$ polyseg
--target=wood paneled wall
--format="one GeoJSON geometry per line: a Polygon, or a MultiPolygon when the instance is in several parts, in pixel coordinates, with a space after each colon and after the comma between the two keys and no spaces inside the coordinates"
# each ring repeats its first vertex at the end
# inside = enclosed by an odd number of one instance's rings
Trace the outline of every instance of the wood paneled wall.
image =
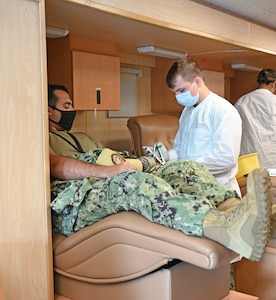
{"type": "MultiPolygon", "coordinates": [[[[143,71],[142,77],[137,77],[137,114],[151,114],[151,67],[155,66],[155,57],[140,57],[136,55],[120,54],[117,53],[117,45],[110,43],[100,41],[76,36],[68,36],[58,40],[47,39],[48,59],[48,77],[49,83],[56,84],[63,84],[68,88],[72,98],[72,77],[73,71],[70,67],[71,55],[71,50],[77,50],[87,52],[117,56],[119,55],[121,64],[132,67],[139,66],[143,71]]],[[[127,122],[128,118],[109,118],[106,111],[77,111],[77,114],[72,131],[80,131],[85,132],[93,136],[107,147],[117,150],[126,150],[131,151],[130,135],[127,128],[127,122]]]]}
{"type": "Polygon", "coordinates": [[[178,1],[174,0],[158,0],[158,6],[156,1],[140,0],[141,1],[118,0],[95,0],[91,1],[83,0],[78,0],[79,3],[112,13],[116,12],[116,10],[120,10],[120,15],[129,17],[160,26],[168,27],[172,29],[197,35],[203,36],[232,44],[273,54],[275,55],[275,40],[276,34],[275,30],[266,28],[244,19],[236,17],[230,14],[222,12],[200,4],[195,1],[185,0],[178,1]],[[183,9],[185,6],[185,12],[183,9]]]}
{"type": "MultiPolygon", "coordinates": [[[[172,62],[172,60],[157,58],[152,66],[142,66],[143,70],[143,76],[137,79],[137,84],[138,114],[147,114],[164,112],[173,113],[182,110],[182,107],[176,103],[173,93],[169,89],[164,82],[166,73],[172,62]],[[154,108],[151,107],[154,102],[154,108]]],[[[132,151],[131,147],[130,136],[126,125],[128,118],[107,118],[107,111],[78,111],[75,123],[72,131],[83,131],[93,136],[107,147],[118,150],[125,150],[132,151]]],[[[256,80],[258,72],[237,71],[232,73],[231,77],[227,77],[227,72],[223,77],[223,71],[216,70],[223,70],[221,66],[215,66],[213,72],[209,62],[205,60],[202,65],[209,70],[204,70],[205,74],[206,83],[211,90],[228,99],[233,105],[240,96],[256,88],[256,80]]]]}
{"type": "MultiPolygon", "coordinates": [[[[138,58],[134,59],[134,56],[128,57],[127,54],[120,54],[121,63],[143,68],[143,76],[137,78],[137,107],[138,115],[156,113],[173,113],[182,111],[182,107],[176,103],[174,95],[166,85],[165,78],[168,70],[173,62],[173,59],[154,58],[144,61],[138,58]]],[[[127,122],[128,118],[107,118],[107,111],[78,111],[72,131],[83,131],[93,136],[107,147],[118,150],[125,150],[132,151],[130,137],[127,127],[127,122]]],[[[207,84],[211,90],[222,96],[225,96],[224,80],[224,76],[223,72],[205,70],[204,72],[207,84]]],[[[203,65],[207,68],[211,69],[212,63],[205,60],[203,65]]],[[[222,66],[215,66],[214,70],[221,70],[222,66]]]]}
{"type": "MultiPolygon", "coordinates": [[[[117,150],[125,150],[132,151],[131,146],[130,135],[127,126],[127,122],[128,118],[109,118],[106,111],[97,111],[96,113],[93,111],[78,111],[77,114],[75,123],[72,129],[74,131],[83,131],[93,136],[103,144],[107,147],[117,150]]],[[[137,111],[139,115],[144,114],[151,114],[151,67],[142,67],[143,71],[143,77],[137,77],[137,111]]]]}
{"type": "Polygon", "coordinates": [[[0,33],[1,37],[0,66],[1,105],[0,114],[0,138],[1,150],[0,167],[1,177],[0,200],[1,205],[0,214],[0,273],[6,300],[45,300],[53,299],[53,279],[52,256],[49,185],[49,168],[47,112],[46,65],[45,10],[44,1],[26,1],[11,0],[0,2],[0,33]]]}
{"type": "Polygon", "coordinates": [[[243,95],[251,91],[256,89],[257,85],[256,80],[257,80],[257,76],[259,72],[237,71],[235,73],[235,77],[231,78],[230,81],[230,91],[231,95],[230,99],[231,103],[235,104],[238,99],[243,95]]]}
{"type": "MultiPolygon", "coordinates": [[[[0,218],[0,273],[6,300],[46,300],[53,299],[53,276],[50,216],[48,139],[47,90],[45,19],[45,0],[30,0],[26,1],[10,0],[0,2],[0,31],[1,37],[0,66],[1,105],[0,114],[0,131],[1,155],[0,164],[1,180],[0,199],[1,203],[0,218]]],[[[120,124],[126,131],[125,120],[108,120],[104,112],[97,112],[97,131],[94,125],[93,112],[78,116],[76,128],[91,133],[109,146],[108,141],[114,141],[110,146],[126,148],[124,142],[127,138],[127,131],[121,132],[120,128],[116,129],[115,124],[120,124]],[[111,138],[104,135],[110,133],[111,138]],[[102,120],[105,125],[100,125],[102,120]]],[[[150,113],[151,75],[151,66],[144,66],[144,73],[142,80],[138,82],[140,104],[138,110],[139,114],[150,113]]],[[[133,3],[131,10],[145,14],[145,8],[146,3],[127,1],[128,8],[133,3]]],[[[155,2],[151,0],[150,16],[141,17],[142,21],[149,20],[152,15],[157,15],[155,2]]],[[[255,46],[264,41],[262,32],[254,32],[254,36],[257,40],[255,46]]],[[[244,87],[253,83],[248,78],[248,73],[244,74],[244,87]]],[[[231,26],[230,22],[228,30],[217,29],[224,34],[229,34],[226,38],[230,38],[231,26]]],[[[242,32],[232,32],[234,36],[243,39],[242,32]]],[[[266,36],[265,42],[269,43],[275,40],[266,36]]],[[[162,17],[167,16],[168,4],[162,17]]],[[[122,6],[121,1],[111,1],[117,4],[122,6]]],[[[137,65],[143,65],[136,57],[137,65]]],[[[178,1],[169,1],[176,5],[178,1]]],[[[187,21],[186,17],[179,21],[187,21]]],[[[162,7],[166,4],[163,0],[162,7]]],[[[227,20],[222,23],[227,25],[227,20]]],[[[108,1],[97,1],[102,3],[108,1]]]]}

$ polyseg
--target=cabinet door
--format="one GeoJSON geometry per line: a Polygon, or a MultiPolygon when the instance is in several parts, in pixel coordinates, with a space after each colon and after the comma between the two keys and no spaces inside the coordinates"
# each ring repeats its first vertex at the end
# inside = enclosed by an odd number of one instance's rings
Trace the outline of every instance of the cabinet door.
{"type": "Polygon", "coordinates": [[[76,51],[72,51],[73,79],[73,94],[74,106],[76,110],[120,110],[120,62],[118,57],[103,55],[82,52],[76,51]]]}

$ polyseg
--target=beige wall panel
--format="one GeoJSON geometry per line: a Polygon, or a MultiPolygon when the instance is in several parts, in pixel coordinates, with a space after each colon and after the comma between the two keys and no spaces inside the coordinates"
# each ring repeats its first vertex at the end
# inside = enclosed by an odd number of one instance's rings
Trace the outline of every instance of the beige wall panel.
{"type": "Polygon", "coordinates": [[[0,1],[0,34],[1,38],[0,59],[0,85],[1,89],[0,132],[1,155],[0,162],[1,181],[0,198],[1,203],[0,218],[0,273],[6,300],[41,300],[52,299],[53,290],[50,219],[49,200],[49,178],[47,121],[45,100],[46,96],[46,62],[45,39],[44,1],[26,1],[10,0],[8,1],[0,1]]]}
{"type": "Polygon", "coordinates": [[[147,56],[132,55],[124,53],[119,53],[120,60],[121,64],[125,64],[141,66],[147,66],[154,67],[155,65],[155,58],[152,56],[145,57],[147,56]]]}
{"type": "Polygon", "coordinates": [[[125,0],[96,0],[87,2],[86,0],[68,0],[71,2],[82,4],[135,19],[177,30],[211,38],[216,40],[233,43],[234,44],[247,47],[251,49],[261,49],[265,52],[276,54],[275,46],[276,36],[276,32],[272,30],[255,25],[252,27],[252,23],[230,15],[199,4],[188,0],[174,1],[176,0],[159,0],[157,6],[155,0],[148,1],[148,0],[133,1],[125,0]],[[261,40],[252,38],[251,33],[253,27],[255,31],[263,30],[266,35],[269,35],[270,39],[261,40]],[[200,21],[204,19],[204,22],[200,21]]]}
{"type": "Polygon", "coordinates": [[[222,97],[225,97],[225,90],[224,77],[224,73],[220,72],[211,71],[207,70],[203,70],[203,71],[205,82],[209,89],[217,94],[222,97]]]}
{"type": "MultiPolygon", "coordinates": [[[[253,24],[251,24],[250,29],[250,34],[251,32],[250,39],[250,43],[254,45],[258,45],[258,50],[270,53],[274,55],[275,55],[276,51],[276,44],[275,31],[269,30],[269,31],[266,29],[260,26],[253,24]],[[271,52],[266,50],[271,49],[271,52]]],[[[276,1],[275,4],[276,6],[276,1]]]]}
{"type": "Polygon", "coordinates": [[[231,99],[230,99],[233,104],[235,104],[238,99],[243,95],[250,92],[251,91],[256,89],[257,87],[256,79],[257,79],[258,72],[235,71],[235,77],[230,79],[231,93],[231,99]]]}
{"type": "Polygon", "coordinates": [[[99,141],[104,144],[104,146],[111,148],[115,150],[130,150],[130,139],[128,131],[126,124],[127,118],[107,118],[107,112],[102,111],[98,111],[96,119],[94,117],[92,112],[87,112],[87,127],[86,132],[95,137],[99,141]]]}
{"type": "Polygon", "coordinates": [[[151,68],[147,67],[143,67],[143,75],[141,78],[137,78],[137,99],[138,105],[137,109],[138,115],[146,115],[151,114],[151,68]]]}
{"type": "Polygon", "coordinates": [[[5,297],[3,289],[1,277],[0,278],[0,300],[5,300],[5,297]]]}

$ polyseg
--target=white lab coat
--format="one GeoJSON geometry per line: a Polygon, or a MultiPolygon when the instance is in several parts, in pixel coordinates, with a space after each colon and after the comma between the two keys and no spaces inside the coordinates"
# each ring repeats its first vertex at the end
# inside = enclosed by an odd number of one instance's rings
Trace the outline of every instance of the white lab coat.
{"type": "Polygon", "coordinates": [[[241,155],[257,152],[261,166],[265,168],[276,168],[276,95],[266,89],[257,89],[243,96],[237,101],[235,105],[242,119],[242,130],[241,155]]]}
{"type": "Polygon", "coordinates": [[[195,161],[207,167],[211,173],[215,176],[219,183],[229,189],[235,189],[240,195],[240,190],[235,176],[238,170],[237,162],[240,151],[240,147],[242,130],[241,119],[238,112],[232,104],[223,98],[211,92],[197,107],[186,107],[181,114],[179,122],[179,129],[175,138],[173,147],[169,152],[170,156],[170,160],[181,159],[186,159],[195,161]]]}

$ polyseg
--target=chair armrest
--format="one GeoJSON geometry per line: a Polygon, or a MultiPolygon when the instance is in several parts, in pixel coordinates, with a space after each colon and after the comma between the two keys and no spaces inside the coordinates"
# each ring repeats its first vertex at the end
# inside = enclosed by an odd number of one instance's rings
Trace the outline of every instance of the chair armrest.
{"type": "Polygon", "coordinates": [[[153,146],[154,143],[158,142],[162,142],[167,149],[171,149],[173,145],[174,138],[178,129],[179,123],[179,117],[175,115],[145,115],[141,116],[137,116],[133,117],[128,120],[127,124],[131,137],[133,150],[135,155],[139,157],[145,155],[142,149],[142,146],[153,146]]]}

